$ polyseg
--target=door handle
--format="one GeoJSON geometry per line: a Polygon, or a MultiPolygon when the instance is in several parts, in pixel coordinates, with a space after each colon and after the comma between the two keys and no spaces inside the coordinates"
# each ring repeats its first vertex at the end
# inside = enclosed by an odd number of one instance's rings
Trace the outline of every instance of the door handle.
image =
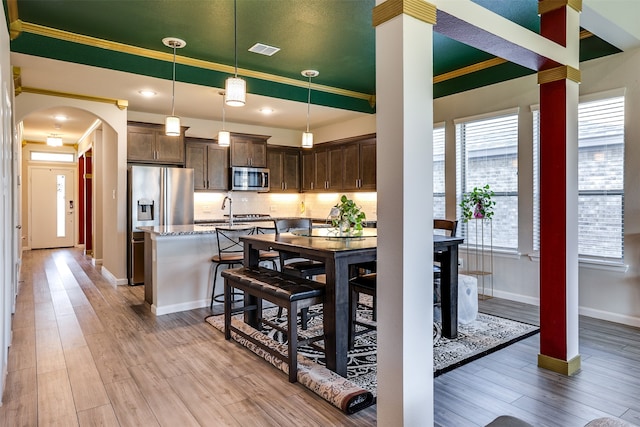
{"type": "Polygon", "coordinates": [[[16,229],[20,229],[23,227],[20,225],[16,225],[15,227],[16,229]]]}

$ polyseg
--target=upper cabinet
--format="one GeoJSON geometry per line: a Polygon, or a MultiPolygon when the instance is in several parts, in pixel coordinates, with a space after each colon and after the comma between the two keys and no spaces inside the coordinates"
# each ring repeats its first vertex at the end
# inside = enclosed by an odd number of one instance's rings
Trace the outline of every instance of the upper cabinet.
{"type": "Polygon", "coordinates": [[[185,158],[184,133],[188,127],[181,127],[181,136],[165,136],[163,125],[135,122],[128,122],[127,131],[127,158],[128,162],[154,163],[177,165],[184,165],[185,158]]]}
{"type": "Polygon", "coordinates": [[[301,192],[321,192],[326,191],[330,192],[345,191],[376,191],[376,141],[375,134],[361,136],[317,145],[311,150],[302,150],[301,159],[301,192]]]}
{"type": "Polygon", "coordinates": [[[225,147],[220,147],[217,143],[210,139],[194,138],[188,137],[185,146],[186,156],[185,167],[194,169],[194,189],[197,191],[227,191],[229,188],[229,150],[225,147]]]}
{"type": "Polygon", "coordinates": [[[271,136],[231,133],[231,153],[230,158],[231,166],[267,167],[267,140],[271,136]]]}
{"type": "Polygon", "coordinates": [[[376,191],[376,141],[374,137],[362,140],[346,143],[343,147],[344,165],[343,186],[343,190],[355,191],[362,190],[367,190],[376,191]]]}
{"type": "Polygon", "coordinates": [[[275,192],[300,192],[300,153],[298,148],[277,146],[268,146],[267,151],[267,166],[270,171],[270,191],[275,192]]]}

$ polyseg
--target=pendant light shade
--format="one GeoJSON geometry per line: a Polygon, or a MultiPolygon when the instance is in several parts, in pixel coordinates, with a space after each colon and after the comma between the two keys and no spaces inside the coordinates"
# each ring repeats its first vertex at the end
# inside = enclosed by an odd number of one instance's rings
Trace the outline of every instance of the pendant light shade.
{"type": "Polygon", "coordinates": [[[302,137],[302,144],[301,144],[303,148],[312,148],[313,146],[313,133],[309,132],[303,132],[302,137]]]}
{"type": "Polygon", "coordinates": [[[218,132],[218,144],[221,146],[226,146],[224,147],[230,146],[230,132],[222,130],[218,132]]]}
{"type": "Polygon", "coordinates": [[[237,107],[245,106],[246,100],[246,81],[238,77],[237,42],[237,0],[234,0],[234,45],[235,67],[235,72],[234,77],[227,78],[225,85],[225,89],[226,97],[225,101],[228,106],[237,107]]]}
{"type": "Polygon", "coordinates": [[[176,54],[176,49],[184,47],[187,43],[183,40],[172,37],[167,37],[162,40],[164,45],[173,49],[173,64],[172,87],[172,105],[171,116],[167,116],[165,120],[165,134],[168,136],[180,136],[180,118],[175,115],[175,84],[176,54]]]}
{"type": "Polygon", "coordinates": [[[180,136],[180,126],[181,128],[180,118],[176,116],[167,116],[165,119],[165,134],[168,136],[180,136]]]}
{"type": "Polygon", "coordinates": [[[308,78],[309,83],[308,86],[308,91],[307,114],[307,121],[306,132],[303,132],[302,137],[302,142],[301,144],[303,148],[313,148],[313,134],[309,130],[310,103],[311,87],[311,78],[319,75],[319,72],[315,70],[305,70],[300,73],[304,76],[308,78]]]}
{"type": "Polygon", "coordinates": [[[226,101],[227,105],[235,107],[240,107],[245,105],[246,101],[246,83],[243,79],[236,77],[228,77],[225,83],[226,101]]]}
{"type": "Polygon", "coordinates": [[[224,103],[225,96],[225,92],[219,92],[220,95],[222,95],[223,102],[222,103],[222,130],[218,132],[218,142],[219,146],[223,146],[225,147],[230,146],[230,132],[225,130],[225,101],[224,103]]]}

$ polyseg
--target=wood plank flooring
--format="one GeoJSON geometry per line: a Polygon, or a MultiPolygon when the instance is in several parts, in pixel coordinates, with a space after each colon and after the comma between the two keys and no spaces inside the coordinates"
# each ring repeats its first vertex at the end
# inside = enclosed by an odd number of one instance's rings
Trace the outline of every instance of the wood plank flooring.
{"type": "MultiPolygon", "coordinates": [[[[144,303],[143,287],[111,286],[77,249],[29,251],[24,252],[20,292],[13,320],[13,343],[10,348],[7,380],[0,412],[0,425],[7,426],[341,426],[370,426],[376,424],[376,406],[348,417],[299,384],[290,384],[284,374],[236,344],[224,341],[224,336],[203,321],[209,310],[201,309],[155,317],[144,303]]],[[[603,416],[615,416],[640,425],[640,330],[594,319],[580,318],[582,370],[571,378],[536,368],[539,340],[536,335],[434,379],[436,426],[484,426],[500,414],[512,414],[539,426],[583,426],[591,419],[603,416]]],[[[495,298],[480,302],[481,311],[534,324],[539,320],[536,307],[495,298]]]]}

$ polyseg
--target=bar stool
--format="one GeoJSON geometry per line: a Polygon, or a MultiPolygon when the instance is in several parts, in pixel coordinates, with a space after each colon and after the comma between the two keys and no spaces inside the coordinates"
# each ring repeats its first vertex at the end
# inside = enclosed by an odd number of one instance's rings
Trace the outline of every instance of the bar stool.
{"type": "MultiPolygon", "coordinates": [[[[244,247],[243,242],[239,240],[241,236],[252,235],[255,231],[255,227],[236,227],[230,228],[216,227],[216,233],[218,253],[211,258],[212,266],[216,265],[213,274],[213,282],[210,309],[213,309],[213,302],[224,302],[224,293],[215,293],[218,269],[223,264],[226,268],[230,268],[243,265],[244,259],[244,247]]],[[[232,293],[232,298],[236,296],[244,296],[240,293],[232,293]]],[[[240,300],[235,300],[232,302],[237,302],[240,300]]]]}

